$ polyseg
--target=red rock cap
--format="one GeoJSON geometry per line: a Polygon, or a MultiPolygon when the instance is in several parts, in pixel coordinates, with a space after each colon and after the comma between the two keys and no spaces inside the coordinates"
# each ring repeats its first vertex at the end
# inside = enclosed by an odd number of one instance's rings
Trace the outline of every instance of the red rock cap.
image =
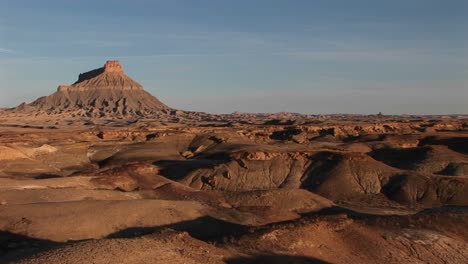
{"type": "Polygon", "coordinates": [[[117,60],[109,60],[108,62],[107,60],[104,66],[104,71],[107,72],[123,72],[123,69],[119,61],[117,60]]]}

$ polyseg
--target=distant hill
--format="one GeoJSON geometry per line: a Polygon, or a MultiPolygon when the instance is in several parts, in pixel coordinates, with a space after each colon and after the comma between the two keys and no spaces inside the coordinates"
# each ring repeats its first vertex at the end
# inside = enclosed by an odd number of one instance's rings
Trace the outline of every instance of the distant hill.
{"type": "Polygon", "coordinates": [[[103,67],[80,74],[78,80],[72,85],[62,85],[58,87],[56,92],[48,96],[41,97],[29,104],[24,103],[16,107],[8,110],[17,113],[44,114],[48,115],[61,114],[82,117],[114,117],[123,118],[127,117],[132,118],[138,117],[151,116],[155,114],[168,113],[171,109],[149,93],[145,91],[141,85],[125,74],[119,61],[107,61],[103,67]]]}

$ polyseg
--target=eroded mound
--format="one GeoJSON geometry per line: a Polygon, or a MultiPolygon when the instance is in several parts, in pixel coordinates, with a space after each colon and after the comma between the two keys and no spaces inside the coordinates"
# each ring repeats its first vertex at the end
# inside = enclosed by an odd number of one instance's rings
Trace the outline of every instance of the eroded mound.
{"type": "Polygon", "coordinates": [[[421,147],[409,148],[382,148],[374,150],[371,154],[374,158],[387,164],[401,169],[412,170],[427,173],[435,173],[449,175],[453,175],[449,173],[451,172],[457,173],[457,167],[459,168],[458,173],[462,172],[463,164],[468,163],[468,156],[454,151],[443,145],[426,145],[421,147]]]}

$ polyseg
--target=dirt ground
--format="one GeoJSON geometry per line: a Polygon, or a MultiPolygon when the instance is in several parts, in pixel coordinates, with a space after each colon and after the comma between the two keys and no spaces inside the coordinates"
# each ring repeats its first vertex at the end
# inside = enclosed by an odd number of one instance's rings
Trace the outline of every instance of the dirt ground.
{"type": "Polygon", "coordinates": [[[221,116],[216,120],[162,122],[155,120],[97,125],[87,121],[39,126],[12,123],[12,119],[0,120],[0,263],[468,263],[468,133],[466,120],[459,119],[403,118],[380,119],[374,118],[282,121],[253,117],[221,116]]]}

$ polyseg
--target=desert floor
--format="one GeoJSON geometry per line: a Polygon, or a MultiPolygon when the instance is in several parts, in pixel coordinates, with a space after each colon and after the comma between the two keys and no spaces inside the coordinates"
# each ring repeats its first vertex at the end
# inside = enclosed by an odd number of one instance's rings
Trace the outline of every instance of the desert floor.
{"type": "Polygon", "coordinates": [[[193,124],[162,123],[150,120],[121,124],[108,123],[101,126],[83,123],[72,123],[65,125],[29,126],[4,121],[0,131],[0,263],[29,263],[468,263],[468,128],[465,120],[435,120],[434,119],[338,120],[293,122],[246,120],[206,121],[193,124]]]}

